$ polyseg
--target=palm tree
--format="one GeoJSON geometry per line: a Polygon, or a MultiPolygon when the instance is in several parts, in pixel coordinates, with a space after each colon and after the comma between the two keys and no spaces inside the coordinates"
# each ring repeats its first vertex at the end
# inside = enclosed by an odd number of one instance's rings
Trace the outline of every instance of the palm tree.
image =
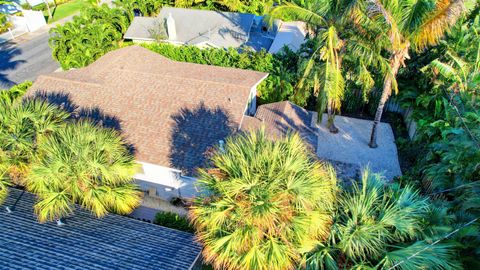
{"type": "Polygon", "coordinates": [[[141,194],[133,183],[133,176],[137,170],[137,165],[116,131],[97,127],[85,120],[67,125],[47,138],[38,145],[38,157],[32,166],[26,182],[27,189],[37,195],[39,199],[34,208],[40,222],[44,222],[63,218],[73,212],[76,203],[92,212],[95,216],[100,217],[104,216],[111,211],[122,214],[130,213],[140,202],[141,194]]]}
{"type": "Polygon", "coordinates": [[[196,235],[204,247],[203,255],[205,260],[217,269],[293,269],[299,262],[303,253],[310,251],[314,246],[328,237],[331,221],[331,211],[335,197],[335,174],[331,167],[314,160],[298,134],[292,135],[273,141],[267,138],[264,131],[240,135],[228,139],[225,146],[218,148],[211,159],[211,169],[199,170],[199,181],[205,193],[197,198],[190,211],[190,217],[197,231],[196,235]]]}
{"type": "Polygon", "coordinates": [[[30,169],[31,163],[35,156],[39,142],[45,139],[48,135],[62,127],[68,114],[54,106],[37,100],[20,101],[15,99],[11,100],[7,99],[0,99],[0,165],[2,168],[0,175],[7,178],[16,184],[24,184],[25,177],[30,169]]]}
{"type": "Polygon", "coordinates": [[[385,0],[366,0],[367,8],[367,14],[378,23],[386,30],[390,43],[386,48],[390,53],[389,61],[390,65],[389,73],[384,78],[383,90],[375,116],[369,146],[373,148],[377,147],[376,136],[377,138],[377,126],[381,119],[385,104],[390,96],[392,91],[392,87],[397,91],[396,77],[400,67],[405,65],[405,61],[409,58],[409,50],[423,51],[429,46],[436,45],[448,29],[453,25],[464,10],[464,0],[438,0],[434,1],[426,0],[413,1],[401,0],[397,1],[385,0]]]}
{"type": "MultiPolygon", "coordinates": [[[[379,62],[380,55],[379,50],[375,51],[375,43],[358,45],[363,35],[352,33],[358,38],[346,41],[354,28],[362,28],[367,26],[356,23],[356,18],[361,12],[362,6],[355,1],[320,0],[322,1],[301,1],[302,6],[291,3],[285,3],[273,9],[270,13],[270,24],[274,18],[282,18],[299,20],[307,22],[315,31],[315,39],[316,43],[305,65],[303,74],[297,85],[297,95],[304,95],[312,89],[317,98],[317,111],[319,115],[318,120],[321,121],[323,112],[327,109],[328,120],[326,125],[332,133],[339,132],[334,123],[335,113],[340,110],[341,104],[345,89],[345,79],[343,74],[342,61],[346,54],[352,52],[364,68],[357,71],[361,74],[355,77],[360,80],[372,80],[366,67],[379,62]]],[[[372,88],[372,83],[364,83],[365,88],[372,88]]]]}
{"type": "Polygon", "coordinates": [[[435,226],[428,217],[432,217],[437,214],[436,210],[427,199],[423,197],[411,186],[402,187],[398,184],[385,182],[381,175],[373,174],[367,170],[362,175],[361,184],[354,182],[350,189],[345,189],[340,193],[329,240],[318,245],[316,249],[306,257],[306,263],[307,269],[389,269],[393,268],[398,269],[459,269],[459,264],[455,257],[455,251],[451,244],[440,243],[422,251],[420,256],[411,256],[430,245],[424,239],[436,236],[429,231],[435,231],[435,226]]]}

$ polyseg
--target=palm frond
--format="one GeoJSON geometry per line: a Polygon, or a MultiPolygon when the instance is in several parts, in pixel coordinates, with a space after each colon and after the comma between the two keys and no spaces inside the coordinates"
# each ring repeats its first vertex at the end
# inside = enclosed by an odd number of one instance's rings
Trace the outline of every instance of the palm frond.
{"type": "Polygon", "coordinates": [[[308,24],[315,26],[323,26],[323,27],[327,26],[327,22],[323,17],[318,14],[314,12],[299,6],[293,3],[288,2],[274,8],[269,13],[266,19],[269,24],[272,25],[275,19],[281,19],[288,18],[294,20],[298,20],[306,22],[308,24]]]}
{"type": "Polygon", "coordinates": [[[213,263],[214,267],[220,269],[241,269],[247,266],[251,269],[291,269],[301,260],[302,254],[308,252],[328,236],[334,198],[335,176],[329,171],[329,167],[312,160],[307,147],[299,136],[295,134],[273,141],[266,136],[264,131],[229,137],[223,151],[219,151],[210,159],[215,169],[201,170],[199,181],[207,193],[196,200],[196,204],[190,209],[190,217],[197,230],[197,238],[206,246],[203,253],[206,261],[213,263]]]}
{"type": "Polygon", "coordinates": [[[412,270],[430,268],[434,265],[436,269],[462,269],[461,264],[456,260],[456,256],[453,248],[454,244],[444,243],[440,243],[432,246],[423,241],[416,241],[414,244],[388,252],[381,261],[382,269],[388,269],[396,265],[395,269],[412,270]]]}
{"type": "Polygon", "coordinates": [[[429,46],[436,45],[440,39],[444,36],[445,33],[457,20],[461,16],[465,9],[464,2],[463,0],[437,0],[434,11],[430,12],[421,25],[412,30],[408,39],[411,40],[412,47],[419,51],[420,51],[429,46]]]}

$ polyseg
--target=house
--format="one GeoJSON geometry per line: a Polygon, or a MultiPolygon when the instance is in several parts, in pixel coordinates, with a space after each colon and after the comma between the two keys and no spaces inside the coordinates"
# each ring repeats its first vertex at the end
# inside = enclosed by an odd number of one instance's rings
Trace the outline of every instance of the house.
{"type": "Polygon", "coordinates": [[[86,211],[79,208],[59,225],[55,223],[39,224],[33,212],[33,206],[35,202],[35,195],[12,188],[3,206],[8,207],[8,212],[3,207],[0,211],[0,252],[2,256],[0,263],[0,269],[132,269],[159,269],[172,270],[199,269],[201,262],[201,245],[196,242],[193,234],[175,230],[125,217],[112,214],[100,219],[96,218],[86,211]]]}
{"type": "Polygon", "coordinates": [[[284,23],[277,19],[271,28],[263,21],[263,17],[250,14],[190,9],[163,7],[157,17],[135,17],[123,38],[137,42],[146,42],[161,41],[179,45],[193,45],[203,48],[238,48],[246,46],[258,51],[262,49],[269,51],[273,45],[271,52],[277,52],[285,46],[296,51],[305,40],[306,34],[303,23],[298,22],[284,23]]]}
{"type": "Polygon", "coordinates": [[[58,105],[80,117],[90,118],[98,124],[120,130],[142,168],[135,178],[142,189],[151,196],[168,200],[174,197],[191,197],[197,194],[195,183],[196,169],[205,165],[206,157],[212,148],[237,130],[246,116],[254,114],[256,109],[256,86],[269,75],[261,72],[172,61],[158,54],[138,46],[131,46],[107,53],[91,65],[84,68],[40,76],[29,90],[27,96],[41,98],[58,105]]]}

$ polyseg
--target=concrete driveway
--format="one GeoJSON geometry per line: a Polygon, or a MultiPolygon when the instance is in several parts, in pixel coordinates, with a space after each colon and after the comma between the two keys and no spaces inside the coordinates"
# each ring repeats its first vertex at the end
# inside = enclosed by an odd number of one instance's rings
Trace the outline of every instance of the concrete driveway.
{"type": "Polygon", "coordinates": [[[27,80],[35,80],[39,75],[51,73],[60,67],[58,64],[52,57],[52,53],[48,43],[49,36],[47,32],[19,44],[8,42],[0,45],[0,89],[4,89],[27,80]]]}

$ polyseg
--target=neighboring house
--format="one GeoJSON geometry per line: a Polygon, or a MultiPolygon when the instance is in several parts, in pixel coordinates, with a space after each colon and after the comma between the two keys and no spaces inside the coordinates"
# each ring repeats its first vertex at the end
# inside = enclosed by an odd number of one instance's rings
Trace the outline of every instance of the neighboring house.
{"type": "Polygon", "coordinates": [[[218,48],[239,48],[243,46],[248,46],[258,51],[262,49],[276,53],[286,45],[295,52],[305,40],[306,34],[304,30],[304,24],[297,22],[285,23],[278,20],[270,27],[263,21],[263,17],[250,14],[188,9],[163,7],[157,17],[135,17],[123,38],[137,42],[144,42],[163,41],[178,45],[193,45],[203,48],[213,47],[218,48]]]}
{"type": "Polygon", "coordinates": [[[120,130],[134,153],[137,161],[142,165],[142,171],[134,177],[142,189],[152,196],[157,196],[167,200],[176,196],[191,197],[197,194],[194,184],[197,167],[205,165],[206,157],[212,148],[237,130],[246,115],[254,115],[256,107],[256,87],[269,74],[253,71],[172,61],[158,54],[138,46],[131,46],[108,53],[87,67],[80,69],[40,76],[29,90],[27,96],[36,96],[57,104],[81,117],[87,117],[95,120],[98,124],[120,130]]]}
{"type": "Polygon", "coordinates": [[[11,210],[7,212],[3,206],[0,212],[0,251],[1,255],[0,269],[94,269],[98,270],[121,269],[166,269],[171,270],[200,269],[201,265],[201,245],[196,242],[193,234],[188,233],[140,221],[130,218],[112,214],[100,219],[94,217],[87,211],[77,208],[72,215],[63,220],[63,225],[49,222],[45,224],[39,224],[33,212],[35,196],[27,192],[22,195],[22,191],[15,189],[9,189],[9,195],[3,205],[11,210]]]}

